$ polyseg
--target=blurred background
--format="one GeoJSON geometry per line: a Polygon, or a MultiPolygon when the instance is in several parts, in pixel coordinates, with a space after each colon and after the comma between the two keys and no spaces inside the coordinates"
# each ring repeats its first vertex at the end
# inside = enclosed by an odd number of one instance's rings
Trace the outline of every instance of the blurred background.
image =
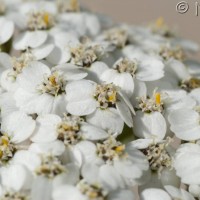
{"type": "MultiPolygon", "coordinates": [[[[158,17],[163,17],[167,24],[171,27],[175,29],[177,33],[181,36],[195,41],[200,44],[200,4],[200,0],[186,0],[189,6],[188,12],[181,14],[176,11],[176,5],[183,0],[79,0],[81,2],[93,11],[96,12],[102,13],[111,17],[113,20],[138,25],[147,25],[151,22],[155,21],[158,17]],[[196,16],[196,11],[198,10],[198,16],[196,16]]],[[[200,60],[200,54],[199,52],[197,59],[200,60]]]]}

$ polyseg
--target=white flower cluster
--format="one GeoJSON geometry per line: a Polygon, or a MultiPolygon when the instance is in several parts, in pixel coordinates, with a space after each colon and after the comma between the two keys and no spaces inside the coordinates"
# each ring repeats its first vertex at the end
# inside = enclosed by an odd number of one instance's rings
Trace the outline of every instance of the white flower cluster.
{"type": "Polygon", "coordinates": [[[52,1],[32,0],[0,0],[0,124],[0,200],[136,200],[138,195],[141,200],[195,200],[200,199],[200,63],[188,58],[198,50],[198,45],[188,40],[181,39],[160,19],[146,27],[132,26],[124,24],[117,24],[105,16],[94,14],[82,7],[77,0],[56,0],[52,1]]]}

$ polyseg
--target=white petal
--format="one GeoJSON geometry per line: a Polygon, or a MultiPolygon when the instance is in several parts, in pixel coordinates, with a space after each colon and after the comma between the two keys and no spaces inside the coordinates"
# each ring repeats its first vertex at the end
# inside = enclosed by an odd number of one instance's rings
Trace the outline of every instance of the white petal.
{"type": "Polygon", "coordinates": [[[70,83],[66,86],[66,90],[67,96],[66,94],[66,99],[68,102],[67,107],[67,111],[72,114],[81,116],[82,115],[86,115],[90,114],[95,111],[96,107],[96,101],[93,96],[95,85],[94,83],[86,80],[82,80],[78,81],[75,81],[71,83],[70,83]]]}
{"type": "Polygon", "coordinates": [[[144,59],[141,64],[139,68],[138,67],[138,72],[136,74],[136,78],[142,81],[152,81],[160,79],[164,76],[164,72],[163,67],[164,69],[164,64],[160,60],[152,58],[147,58],[149,59],[144,59]]]}
{"type": "Polygon", "coordinates": [[[62,64],[68,62],[70,59],[71,55],[69,51],[66,47],[63,47],[55,46],[53,50],[51,52],[46,58],[49,63],[50,61],[50,63],[55,65],[58,64],[62,64]]]}
{"type": "Polygon", "coordinates": [[[1,26],[0,33],[0,44],[2,44],[8,41],[12,36],[14,32],[14,23],[12,21],[5,19],[7,18],[0,17],[0,28],[1,26]]]}
{"type": "Polygon", "coordinates": [[[38,176],[40,177],[36,177],[33,182],[32,187],[31,194],[31,198],[35,200],[50,200],[52,195],[52,184],[50,180],[42,176],[38,176]]]}
{"type": "Polygon", "coordinates": [[[121,88],[121,89],[128,97],[132,96],[134,89],[134,81],[132,76],[128,73],[122,73],[118,74],[115,78],[113,83],[121,88]]]}
{"type": "Polygon", "coordinates": [[[108,66],[103,62],[97,61],[93,63],[88,70],[85,71],[89,73],[88,74],[87,79],[92,80],[96,82],[100,82],[99,79],[100,75],[108,69],[108,66]]]}
{"type": "Polygon", "coordinates": [[[66,79],[70,81],[71,80],[77,80],[85,78],[87,75],[88,74],[80,69],[82,68],[79,68],[75,65],[68,63],[67,64],[63,64],[56,67],[58,69],[62,71],[63,73],[64,71],[64,75],[66,79]]]}
{"type": "Polygon", "coordinates": [[[0,78],[1,87],[5,90],[8,91],[12,91],[16,90],[18,85],[15,79],[15,78],[12,77],[11,74],[13,71],[12,69],[8,69],[8,70],[3,71],[0,78]]]}
{"type": "Polygon", "coordinates": [[[188,70],[191,75],[191,76],[195,76],[199,78],[200,74],[200,70],[199,69],[200,65],[199,61],[198,61],[191,59],[192,60],[188,59],[184,61],[184,63],[186,66],[188,70]]]}
{"type": "Polygon", "coordinates": [[[199,51],[199,44],[196,43],[190,40],[188,40],[180,38],[176,38],[173,40],[172,41],[175,45],[179,45],[180,46],[187,51],[191,52],[189,53],[194,53],[198,51],[199,51]]]}
{"type": "Polygon", "coordinates": [[[92,99],[88,99],[77,102],[70,102],[67,104],[67,108],[66,108],[69,113],[73,115],[83,116],[86,115],[90,114],[94,112],[96,108],[96,102],[95,100],[91,98],[92,99]]]}
{"type": "Polygon", "coordinates": [[[130,200],[135,200],[135,196],[133,192],[129,190],[118,190],[116,191],[110,192],[108,196],[108,200],[123,200],[121,199],[130,200]]]}
{"type": "Polygon", "coordinates": [[[122,132],[124,125],[124,123],[117,111],[117,110],[113,108],[109,108],[104,110],[98,109],[93,113],[92,114],[87,116],[87,121],[92,124],[105,130],[110,133],[118,133],[118,134],[122,132]]]}
{"type": "Polygon", "coordinates": [[[149,164],[147,160],[143,154],[139,151],[135,149],[126,149],[126,150],[128,158],[129,159],[117,160],[114,162],[114,166],[115,168],[118,172],[124,179],[127,185],[132,186],[133,186],[138,183],[137,181],[141,178],[145,170],[146,171],[147,171],[149,167],[149,164]],[[130,174],[130,171],[135,172],[130,174]]]}
{"type": "Polygon", "coordinates": [[[134,126],[133,130],[135,135],[141,138],[157,138],[162,139],[165,137],[166,131],[166,123],[165,119],[162,115],[161,113],[157,112],[148,113],[144,113],[141,111],[137,111],[136,114],[137,115],[133,118],[134,126]]]}
{"type": "Polygon", "coordinates": [[[41,45],[45,42],[48,36],[47,32],[45,31],[35,31],[29,32],[31,31],[27,31],[23,33],[22,33],[15,39],[14,44],[13,43],[15,49],[18,50],[24,50],[28,48],[28,47],[33,48],[39,47],[41,45]]]}
{"type": "Polygon", "coordinates": [[[90,34],[93,36],[97,35],[100,31],[101,27],[100,23],[99,22],[98,17],[94,15],[89,13],[85,13],[86,26],[90,34]]]}
{"type": "Polygon", "coordinates": [[[130,97],[133,93],[134,89],[134,81],[132,76],[128,73],[118,73],[116,70],[112,69],[108,69],[101,75],[100,79],[108,83],[113,83],[117,86],[119,86],[124,93],[128,96],[130,97]]]}
{"type": "Polygon", "coordinates": [[[191,109],[184,108],[184,109],[175,110],[170,114],[169,115],[168,119],[171,125],[170,129],[174,132],[177,137],[184,140],[195,140],[200,138],[199,133],[200,129],[199,122],[199,114],[195,111],[191,109]]]}
{"type": "Polygon", "coordinates": [[[122,178],[121,178],[119,174],[113,167],[114,166],[108,165],[104,165],[100,167],[99,176],[100,176],[100,180],[104,188],[106,188],[108,190],[115,190],[119,188],[119,187],[123,188],[124,187],[124,183],[122,178]]]}
{"type": "Polygon", "coordinates": [[[70,199],[71,200],[87,200],[86,197],[84,197],[76,187],[68,185],[63,185],[63,186],[56,188],[53,192],[53,200],[66,200],[70,199]]]}
{"type": "Polygon", "coordinates": [[[89,183],[94,184],[95,182],[99,182],[99,173],[100,167],[92,163],[88,163],[84,164],[81,170],[81,173],[85,180],[89,183]]]}
{"type": "Polygon", "coordinates": [[[2,183],[5,187],[11,189],[9,190],[19,191],[24,188],[30,186],[30,182],[29,183],[27,182],[32,180],[30,180],[30,175],[28,171],[23,165],[14,164],[12,165],[11,165],[7,168],[2,168],[1,171],[1,178],[2,183]]]}
{"type": "Polygon", "coordinates": [[[52,52],[54,48],[54,44],[51,43],[47,41],[48,42],[46,42],[40,46],[33,49],[31,51],[32,54],[36,60],[41,60],[45,58],[52,52]]]}
{"type": "Polygon", "coordinates": [[[136,105],[137,102],[138,104],[138,102],[135,97],[139,97],[146,96],[147,92],[147,88],[145,83],[136,79],[134,79],[134,90],[133,94],[131,98],[131,101],[132,105],[136,105]]]}
{"type": "Polygon", "coordinates": [[[8,54],[1,52],[0,55],[0,71],[6,69],[8,69],[12,67],[12,63],[11,58],[8,54]]]}
{"type": "Polygon", "coordinates": [[[63,116],[64,111],[65,113],[67,103],[65,94],[64,93],[55,97],[51,99],[53,99],[52,110],[51,108],[51,113],[54,114],[61,116],[63,116]]]}
{"type": "Polygon", "coordinates": [[[200,186],[198,185],[191,185],[190,184],[189,189],[190,194],[191,194],[195,197],[196,197],[200,196],[200,186]]]}
{"type": "Polygon", "coordinates": [[[47,142],[51,142],[57,139],[57,134],[56,130],[57,126],[61,121],[61,118],[59,116],[51,114],[47,114],[49,115],[43,115],[38,117],[36,121],[37,122],[37,126],[35,131],[34,132],[33,136],[31,137],[31,141],[36,142],[42,142],[46,143],[47,142]]]}
{"type": "Polygon", "coordinates": [[[67,83],[66,90],[67,94],[66,97],[67,101],[77,102],[81,100],[85,100],[93,97],[93,94],[95,90],[96,84],[94,82],[86,80],[78,80],[80,81],[75,81],[68,84],[67,83]]]}
{"type": "Polygon", "coordinates": [[[116,70],[112,69],[108,69],[104,71],[100,77],[101,81],[109,83],[114,83],[115,78],[118,74],[118,72],[116,70]]]}
{"type": "Polygon", "coordinates": [[[81,141],[83,142],[79,142],[75,147],[75,149],[79,150],[81,153],[83,157],[83,162],[86,163],[94,162],[95,163],[96,158],[97,160],[96,148],[95,144],[91,143],[93,142],[85,141],[81,141]]]}
{"type": "Polygon", "coordinates": [[[42,153],[47,153],[45,154],[51,153],[53,155],[58,156],[62,155],[65,150],[65,144],[64,146],[63,142],[57,140],[52,142],[46,143],[32,143],[29,148],[30,151],[41,154],[42,153]]]}
{"type": "Polygon", "coordinates": [[[166,67],[170,68],[173,74],[176,75],[179,80],[187,80],[190,76],[189,72],[186,67],[183,63],[177,60],[171,59],[173,60],[171,60],[168,62],[166,67]]]}
{"type": "Polygon", "coordinates": [[[195,184],[200,185],[200,171],[198,170],[200,166],[200,146],[196,144],[188,144],[190,143],[182,145],[181,146],[178,150],[175,156],[174,165],[177,174],[181,179],[182,182],[188,184],[195,184]]]}
{"type": "MultiPolygon", "coordinates": [[[[198,102],[199,105],[200,103],[200,88],[196,88],[198,89],[193,89],[189,94],[189,96],[193,98],[194,100],[198,102]]],[[[192,102],[188,102],[188,105],[192,105],[192,102]]]]}
{"type": "Polygon", "coordinates": [[[145,189],[141,194],[140,196],[141,200],[161,200],[159,199],[166,200],[171,200],[170,196],[163,190],[154,188],[148,188],[150,189],[145,189]]]}
{"type": "Polygon", "coordinates": [[[125,103],[128,107],[132,113],[133,114],[135,115],[135,111],[127,95],[122,92],[124,91],[119,91],[118,93],[118,97],[120,101],[125,103]]]}
{"type": "Polygon", "coordinates": [[[33,119],[22,112],[18,111],[16,111],[3,119],[2,124],[2,131],[10,135],[14,143],[19,143],[24,141],[29,138],[32,134],[35,128],[35,122],[33,119]]]}
{"type": "Polygon", "coordinates": [[[20,164],[26,166],[30,171],[34,171],[36,168],[36,167],[40,166],[41,162],[41,161],[40,157],[36,154],[30,151],[24,150],[20,150],[16,152],[13,158],[12,162],[16,164],[20,164]]]}
{"type": "Polygon", "coordinates": [[[34,114],[32,113],[42,114],[46,114],[51,112],[53,107],[54,99],[54,97],[50,95],[46,94],[42,94],[42,95],[26,92],[25,90],[19,88],[16,92],[15,91],[14,97],[16,101],[16,105],[21,108],[19,109],[21,110],[28,114],[34,114]]]}
{"type": "Polygon", "coordinates": [[[125,103],[121,102],[117,102],[116,105],[116,107],[121,117],[124,121],[129,127],[133,127],[133,121],[131,113],[128,107],[125,103]]]}
{"type": "Polygon", "coordinates": [[[80,131],[84,138],[88,140],[100,140],[105,139],[109,137],[109,134],[105,131],[99,128],[87,123],[83,123],[82,122],[80,131]]]}
{"type": "Polygon", "coordinates": [[[176,171],[177,170],[173,169],[166,168],[162,170],[161,175],[161,179],[162,185],[166,186],[167,185],[171,185],[177,187],[181,186],[180,185],[180,178],[176,175],[176,171]]]}
{"type": "Polygon", "coordinates": [[[30,92],[35,92],[38,85],[39,84],[41,84],[44,79],[44,75],[48,76],[51,73],[49,68],[47,66],[40,62],[34,61],[35,62],[31,62],[29,66],[26,67],[20,75],[18,75],[18,79],[17,80],[20,86],[21,87],[26,90],[30,92]]]}
{"type": "Polygon", "coordinates": [[[168,186],[165,186],[165,188],[167,191],[173,198],[178,199],[191,200],[195,200],[193,196],[188,192],[182,189],[177,188],[170,185],[166,185],[168,186]]]}
{"type": "Polygon", "coordinates": [[[1,116],[4,117],[14,112],[15,111],[19,110],[18,109],[16,106],[15,99],[13,97],[13,93],[9,92],[7,93],[5,93],[1,95],[0,102],[1,112],[1,116]]]}
{"type": "Polygon", "coordinates": [[[148,139],[138,139],[133,141],[129,143],[128,142],[128,146],[138,149],[143,149],[147,148],[150,144],[153,144],[154,140],[150,138],[148,139]]]}

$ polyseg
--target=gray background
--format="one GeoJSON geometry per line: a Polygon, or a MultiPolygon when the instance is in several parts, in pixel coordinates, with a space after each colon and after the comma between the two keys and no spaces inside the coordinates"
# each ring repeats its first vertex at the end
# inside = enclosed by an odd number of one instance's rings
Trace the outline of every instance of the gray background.
{"type": "MultiPolygon", "coordinates": [[[[140,24],[138,25],[144,24],[144,25],[155,20],[160,17],[163,17],[168,25],[176,29],[179,35],[188,39],[192,39],[200,44],[200,6],[199,7],[199,17],[195,16],[195,2],[198,2],[200,4],[200,0],[186,0],[189,5],[189,9],[185,14],[180,14],[176,11],[176,7],[177,3],[181,2],[181,0],[81,0],[79,1],[85,5],[93,11],[105,14],[111,17],[114,21],[126,22],[132,24],[140,24]]],[[[200,60],[200,54],[198,54],[197,59],[200,60]]]]}

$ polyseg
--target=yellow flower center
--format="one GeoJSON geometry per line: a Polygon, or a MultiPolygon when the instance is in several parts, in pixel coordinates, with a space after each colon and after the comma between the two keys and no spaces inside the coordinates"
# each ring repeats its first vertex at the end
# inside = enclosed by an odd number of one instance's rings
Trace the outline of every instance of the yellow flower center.
{"type": "Polygon", "coordinates": [[[118,48],[122,48],[125,47],[128,42],[128,35],[127,31],[121,28],[113,28],[109,30],[104,33],[104,36],[105,40],[110,42],[118,48]]]}
{"type": "Polygon", "coordinates": [[[160,93],[156,93],[155,96],[156,103],[158,106],[161,102],[161,97],[160,93]]]}
{"type": "Polygon", "coordinates": [[[47,30],[53,27],[54,25],[54,19],[53,15],[45,11],[36,11],[34,12],[35,11],[28,13],[28,21],[27,23],[28,29],[33,31],[36,30],[47,30]]]}
{"type": "Polygon", "coordinates": [[[117,101],[117,88],[112,84],[107,84],[103,85],[97,85],[96,90],[94,96],[94,98],[98,101],[99,105],[100,108],[105,109],[109,107],[111,107],[115,106],[115,105],[117,101]]]}
{"type": "Polygon", "coordinates": [[[57,125],[57,129],[58,139],[62,141],[63,141],[66,146],[73,145],[77,144],[81,139],[82,141],[82,136],[80,132],[80,123],[84,121],[85,120],[80,117],[71,115],[64,115],[64,117],[62,121],[57,125]]]}
{"type": "Polygon", "coordinates": [[[155,23],[157,27],[161,28],[162,27],[165,25],[163,17],[161,17],[157,19],[155,23]]]}
{"type": "Polygon", "coordinates": [[[97,155],[101,158],[106,162],[108,163],[112,163],[113,161],[114,160],[119,159],[121,157],[126,157],[127,154],[125,152],[125,145],[120,142],[117,141],[114,137],[110,137],[102,143],[97,143],[97,155]]]}
{"type": "Polygon", "coordinates": [[[194,89],[200,88],[200,79],[196,78],[191,78],[191,79],[184,81],[182,81],[181,86],[181,88],[187,91],[188,92],[192,91],[194,89]]]}
{"type": "Polygon", "coordinates": [[[47,12],[45,12],[43,17],[44,21],[48,27],[49,21],[49,13],[47,12]]]}
{"type": "Polygon", "coordinates": [[[47,93],[54,96],[57,96],[61,94],[65,93],[65,91],[66,81],[64,79],[62,74],[60,74],[56,71],[54,72],[49,76],[48,77],[44,77],[44,79],[43,83],[38,85],[37,88],[38,91],[43,94],[43,93],[47,93]]]}
{"type": "Polygon", "coordinates": [[[149,113],[158,111],[159,112],[163,112],[164,108],[164,104],[162,100],[161,95],[160,93],[154,91],[153,95],[152,96],[152,97],[147,96],[146,98],[146,96],[139,98],[138,97],[139,104],[139,108],[137,109],[142,110],[142,112],[149,113]]]}
{"type": "Polygon", "coordinates": [[[78,1],[79,0],[68,0],[70,1],[64,0],[57,0],[57,5],[59,12],[63,13],[66,12],[78,12],[80,11],[80,7],[78,1]]]}
{"type": "Polygon", "coordinates": [[[35,173],[39,176],[44,176],[50,179],[51,179],[60,174],[61,174],[66,171],[66,169],[59,159],[60,158],[50,155],[43,155],[41,156],[42,162],[40,166],[36,168],[35,173]]]}
{"type": "Polygon", "coordinates": [[[117,70],[119,73],[123,73],[125,72],[131,74],[131,75],[133,78],[135,74],[137,69],[137,62],[135,61],[129,60],[128,58],[124,58],[122,59],[118,62],[117,62],[115,66],[117,70]]]}
{"type": "Polygon", "coordinates": [[[108,193],[101,187],[101,185],[96,183],[94,184],[89,183],[84,180],[81,180],[77,185],[77,187],[82,194],[86,196],[90,200],[104,200],[108,199],[106,198],[108,193]]]}
{"type": "Polygon", "coordinates": [[[15,145],[11,142],[9,136],[8,138],[7,134],[2,134],[0,137],[0,163],[3,164],[7,163],[13,156],[15,153],[17,149],[16,149],[15,145]]]}
{"type": "Polygon", "coordinates": [[[159,55],[165,60],[170,60],[168,59],[173,58],[177,60],[183,61],[185,58],[185,53],[182,48],[177,46],[178,47],[169,48],[171,47],[162,47],[159,52],[159,55]]]}
{"type": "Polygon", "coordinates": [[[150,27],[153,33],[159,34],[160,35],[164,37],[173,37],[174,35],[174,34],[171,30],[166,24],[164,21],[165,20],[161,17],[159,18],[154,22],[156,23],[151,24],[150,27]]]}

